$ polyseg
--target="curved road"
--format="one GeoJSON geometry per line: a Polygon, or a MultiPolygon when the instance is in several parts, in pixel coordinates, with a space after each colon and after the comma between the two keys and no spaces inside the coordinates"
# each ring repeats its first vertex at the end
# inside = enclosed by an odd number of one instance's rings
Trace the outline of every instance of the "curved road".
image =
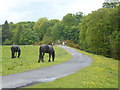
{"type": "Polygon", "coordinates": [[[79,70],[91,64],[92,60],[88,56],[84,55],[69,47],[58,45],[58,46],[63,48],[69,52],[73,55],[73,58],[69,61],[61,64],[55,65],[48,67],[46,67],[38,69],[25,72],[14,74],[3,76],[1,76],[0,78],[2,77],[2,88],[18,88],[31,85],[32,84],[40,83],[45,82],[51,81],[61,77],[66,76],[72,73],[74,73],[79,70]]]}

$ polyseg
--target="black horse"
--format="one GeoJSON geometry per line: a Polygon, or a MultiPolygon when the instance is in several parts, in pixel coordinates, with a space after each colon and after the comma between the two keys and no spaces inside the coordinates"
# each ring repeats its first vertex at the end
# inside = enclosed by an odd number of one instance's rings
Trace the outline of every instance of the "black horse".
{"type": "Polygon", "coordinates": [[[16,53],[16,56],[18,51],[18,59],[20,57],[21,51],[19,46],[13,46],[11,47],[11,51],[12,57],[10,58],[15,58],[17,57],[13,55],[16,53]]]}
{"type": "Polygon", "coordinates": [[[39,56],[38,63],[40,63],[41,59],[43,63],[44,62],[44,58],[43,60],[45,53],[49,53],[49,58],[48,62],[51,62],[50,58],[51,60],[51,54],[52,56],[52,61],[54,62],[55,57],[55,53],[54,49],[52,45],[41,45],[39,49],[39,56]]]}

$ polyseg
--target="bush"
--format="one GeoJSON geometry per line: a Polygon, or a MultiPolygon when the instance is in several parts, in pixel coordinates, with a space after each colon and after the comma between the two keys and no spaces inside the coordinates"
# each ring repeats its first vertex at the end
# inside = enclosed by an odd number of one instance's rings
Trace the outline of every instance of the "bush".
{"type": "Polygon", "coordinates": [[[79,49],[80,49],[80,46],[79,45],[74,43],[73,41],[69,40],[65,40],[61,42],[66,42],[67,44],[67,46],[73,47],[79,49]]]}
{"type": "Polygon", "coordinates": [[[41,45],[46,43],[43,41],[39,41],[41,42],[34,43],[34,45],[41,45]]]}
{"type": "Polygon", "coordinates": [[[7,39],[3,42],[1,43],[4,45],[11,45],[12,43],[12,41],[7,39]]]}

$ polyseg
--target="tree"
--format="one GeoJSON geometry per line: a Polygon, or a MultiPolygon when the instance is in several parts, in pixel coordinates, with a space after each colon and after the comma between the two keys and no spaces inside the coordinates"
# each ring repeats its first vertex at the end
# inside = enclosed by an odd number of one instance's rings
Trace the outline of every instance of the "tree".
{"type": "Polygon", "coordinates": [[[39,38],[37,33],[33,31],[26,30],[24,31],[23,32],[21,36],[19,44],[24,45],[28,45],[33,44],[37,42],[39,42],[39,38]]]}
{"type": "Polygon", "coordinates": [[[11,31],[9,29],[9,25],[7,21],[8,20],[6,20],[2,27],[2,41],[3,43],[6,39],[11,40],[11,31]]]}
{"type": "Polygon", "coordinates": [[[81,12],[77,12],[75,15],[75,16],[77,20],[78,25],[79,24],[81,19],[82,19],[83,15],[83,13],[81,12]]]}
{"type": "Polygon", "coordinates": [[[65,35],[63,31],[64,30],[64,26],[62,22],[57,22],[51,29],[51,33],[52,39],[53,41],[64,40],[65,39],[64,36],[65,35]]]}
{"type": "Polygon", "coordinates": [[[82,20],[83,14],[82,12],[79,12],[75,14],[68,13],[70,14],[65,15],[62,20],[62,22],[64,26],[63,33],[63,37],[64,35],[65,40],[70,40],[75,41],[73,42],[78,44],[79,42],[79,31],[80,31],[78,27],[78,23],[79,25],[81,18],[82,20]]]}
{"type": "Polygon", "coordinates": [[[111,57],[115,58],[120,60],[120,56],[119,58],[120,54],[120,31],[114,30],[116,31],[113,31],[110,37],[110,41],[111,53],[111,57]]]}
{"type": "Polygon", "coordinates": [[[43,37],[43,40],[41,41],[44,41],[47,45],[48,43],[53,41],[51,35],[49,33],[45,33],[43,37]]]}
{"type": "Polygon", "coordinates": [[[118,3],[116,2],[104,2],[102,5],[103,8],[115,8],[116,7],[118,3]]]}
{"type": "Polygon", "coordinates": [[[119,31],[118,26],[118,22],[117,22],[120,17],[117,12],[118,10],[118,8],[110,8],[106,9],[102,8],[103,9],[97,9],[99,10],[95,11],[88,15],[82,18],[80,26],[79,25],[80,31],[80,45],[83,50],[88,51],[92,53],[98,54],[109,57],[114,57],[112,58],[118,59],[118,54],[115,54],[120,52],[120,49],[118,52],[118,46],[120,45],[116,43],[119,42],[119,39],[117,39],[119,35],[120,32],[115,32],[118,31],[119,31]]]}
{"type": "Polygon", "coordinates": [[[23,29],[21,25],[18,25],[16,29],[18,30],[15,36],[14,44],[15,42],[15,44],[19,44],[20,42],[21,35],[22,33],[22,29],[23,29]]]}
{"type": "Polygon", "coordinates": [[[46,32],[47,30],[46,29],[48,28],[49,24],[48,20],[45,16],[44,18],[40,18],[35,24],[34,23],[33,30],[39,34],[39,40],[42,40],[43,36],[46,32]]]}
{"type": "Polygon", "coordinates": [[[62,20],[63,24],[68,25],[66,26],[71,26],[76,25],[77,21],[77,19],[74,14],[70,13],[66,15],[65,15],[62,20]]]}

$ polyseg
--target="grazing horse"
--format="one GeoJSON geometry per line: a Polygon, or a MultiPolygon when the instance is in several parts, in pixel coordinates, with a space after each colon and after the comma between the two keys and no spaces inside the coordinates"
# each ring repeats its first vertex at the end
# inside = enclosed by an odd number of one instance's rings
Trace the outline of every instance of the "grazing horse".
{"type": "Polygon", "coordinates": [[[55,53],[54,49],[52,45],[41,45],[39,49],[39,56],[38,63],[40,63],[41,59],[43,63],[44,62],[44,58],[43,60],[45,53],[49,53],[49,58],[48,62],[51,62],[50,58],[51,60],[51,54],[52,56],[52,60],[54,63],[55,53]]]}
{"type": "Polygon", "coordinates": [[[16,55],[18,51],[18,59],[20,57],[21,51],[19,46],[13,46],[11,47],[11,51],[12,57],[10,58],[15,58],[17,57],[13,55],[16,53],[16,55]]]}

